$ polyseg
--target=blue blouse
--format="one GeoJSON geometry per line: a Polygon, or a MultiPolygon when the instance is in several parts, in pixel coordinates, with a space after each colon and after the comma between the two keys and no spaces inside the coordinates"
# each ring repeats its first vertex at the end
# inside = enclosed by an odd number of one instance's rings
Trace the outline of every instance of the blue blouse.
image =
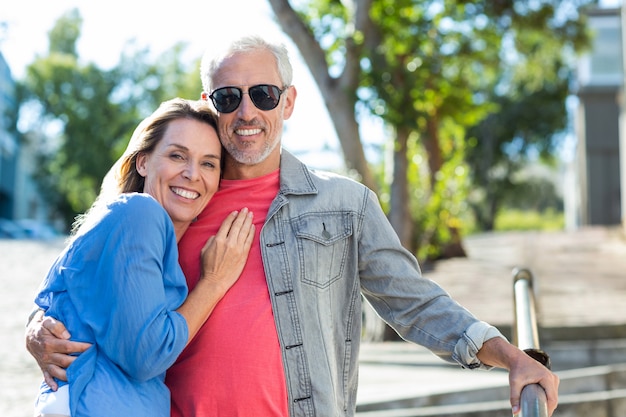
{"type": "Polygon", "coordinates": [[[148,194],[121,194],[88,230],[75,238],[56,260],[42,284],[36,302],[49,315],[63,322],[72,336],[72,340],[93,343],[91,347],[77,358],[67,370],[70,387],[70,409],[73,417],[88,416],[93,417],[119,415],[155,417],[170,415],[170,394],[164,383],[165,371],[176,359],[185,346],[188,338],[188,330],[186,320],[174,310],[180,306],[187,296],[186,282],[178,262],[178,250],[172,222],[163,207],[148,194]]]}

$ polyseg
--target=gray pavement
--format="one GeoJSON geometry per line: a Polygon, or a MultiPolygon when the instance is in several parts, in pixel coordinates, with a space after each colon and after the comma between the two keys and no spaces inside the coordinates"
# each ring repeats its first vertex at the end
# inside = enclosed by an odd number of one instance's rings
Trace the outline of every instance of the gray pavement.
{"type": "MultiPolygon", "coordinates": [[[[425,276],[438,282],[458,301],[480,318],[504,329],[510,327],[513,320],[512,270],[516,267],[530,268],[536,278],[538,317],[543,335],[553,338],[560,336],[585,338],[625,336],[623,332],[626,325],[626,242],[622,228],[603,228],[599,227],[570,232],[522,232],[478,235],[464,239],[468,257],[438,262],[433,269],[424,272],[425,276]],[[606,329],[605,333],[593,333],[598,328],[606,329]]],[[[0,415],[10,417],[29,417],[32,412],[32,403],[40,378],[36,366],[24,348],[24,322],[30,310],[37,285],[62,247],[63,241],[47,242],[0,240],[0,332],[3,336],[0,350],[0,415]]],[[[358,403],[363,404],[458,390],[467,387],[501,386],[507,383],[507,374],[501,371],[467,371],[443,362],[424,349],[404,342],[387,342],[375,344],[364,344],[362,349],[358,403]]]]}

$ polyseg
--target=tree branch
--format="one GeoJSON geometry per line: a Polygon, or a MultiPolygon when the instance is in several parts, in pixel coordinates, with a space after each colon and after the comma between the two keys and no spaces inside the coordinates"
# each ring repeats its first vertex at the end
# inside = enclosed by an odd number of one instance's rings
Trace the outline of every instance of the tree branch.
{"type": "Polygon", "coordinates": [[[321,48],[313,35],[293,9],[287,0],[268,0],[282,29],[292,40],[296,45],[300,52],[318,86],[322,89],[332,87],[335,81],[330,77],[324,51],[321,48]]]}

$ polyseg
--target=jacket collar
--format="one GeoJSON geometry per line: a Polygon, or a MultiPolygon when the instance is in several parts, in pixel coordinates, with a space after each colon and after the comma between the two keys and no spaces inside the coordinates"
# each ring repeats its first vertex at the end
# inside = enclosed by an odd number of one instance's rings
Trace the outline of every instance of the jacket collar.
{"type": "Polygon", "coordinates": [[[280,173],[280,193],[285,195],[292,194],[300,195],[313,194],[317,194],[318,190],[313,179],[313,175],[310,169],[293,155],[284,149],[281,150],[280,173]]]}

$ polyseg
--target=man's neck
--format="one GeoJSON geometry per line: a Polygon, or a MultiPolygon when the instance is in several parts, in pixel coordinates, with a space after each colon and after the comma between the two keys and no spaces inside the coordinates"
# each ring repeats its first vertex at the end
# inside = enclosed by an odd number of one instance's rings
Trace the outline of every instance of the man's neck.
{"type": "Polygon", "coordinates": [[[229,180],[243,180],[256,178],[270,174],[280,168],[280,153],[275,156],[271,154],[268,158],[261,162],[253,165],[240,163],[228,157],[224,162],[223,178],[229,180]]]}

